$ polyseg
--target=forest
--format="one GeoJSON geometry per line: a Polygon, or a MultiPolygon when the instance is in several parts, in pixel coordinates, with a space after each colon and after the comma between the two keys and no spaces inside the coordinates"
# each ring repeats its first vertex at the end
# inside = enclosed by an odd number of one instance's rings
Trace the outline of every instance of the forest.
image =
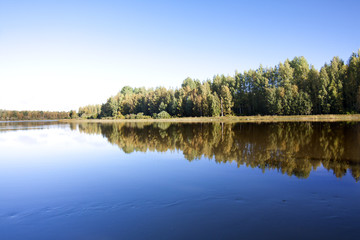
{"type": "Polygon", "coordinates": [[[325,64],[318,70],[308,63],[304,57],[296,57],[291,60],[288,59],[274,67],[265,67],[261,66],[255,70],[249,70],[242,73],[235,72],[235,76],[216,75],[212,78],[204,81],[188,78],[184,80],[180,88],[172,89],[161,87],[147,89],[143,87],[135,88],[128,86],[123,87],[119,93],[111,97],[103,104],[83,106],[79,108],[78,113],[72,112],[72,117],[90,118],[129,118],[134,119],[151,118],[190,117],[238,115],[298,115],[321,114],[349,114],[360,113],[360,49],[358,52],[352,54],[346,63],[338,57],[334,57],[330,62],[325,64]]]}
{"type": "Polygon", "coordinates": [[[53,112],[45,111],[17,111],[1,110],[0,108],[0,120],[2,121],[17,120],[49,120],[62,119],[66,119],[71,118],[72,114],[74,114],[74,112],[73,111],[69,112],[65,112],[51,111],[53,112]]]}

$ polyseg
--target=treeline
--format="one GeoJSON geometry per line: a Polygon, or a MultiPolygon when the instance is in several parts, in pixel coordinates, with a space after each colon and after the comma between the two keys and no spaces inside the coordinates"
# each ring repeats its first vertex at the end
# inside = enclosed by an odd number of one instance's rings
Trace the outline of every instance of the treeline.
{"type": "Polygon", "coordinates": [[[239,166],[245,165],[254,168],[259,168],[264,171],[272,169],[276,169],[284,174],[301,178],[307,178],[313,170],[321,166],[333,172],[336,177],[341,177],[350,172],[357,182],[360,178],[360,150],[358,146],[358,141],[360,130],[360,124],[356,123],[264,123],[260,124],[252,123],[243,123],[229,124],[215,123],[187,124],[136,122],[120,123],[79,123],[70,123],[71,129],[90,134],[101,134],[111,143],[119,146],[125,153],[155,151],[159,152],[174,151],[181,151],[186,159],[190,161],[203,158],[213,159],[219,163],[235,162],[239,166]]]}
{"type": "Polygon", "coordinates": [[[233,76],[215,75],[212,80],[201,81],[188,78],[183,81],[181,88],[173,89],[167,89],[163,87],[152,89],[125,87],[116,95],[110,98],[103,105],[91,105],[79,108],[78,116],[85,118],[102,118],[106,117],[117,118],[143,118],[147,116],[164,118],[174,116],[179,117],[206,116],[241,115],[293,115],[358,113],[360,109],[360,49],[357,54],[353,53],[346,64],[338,57],[334,57],[329,64],[325,64],[319,71],[309,64],[304,57],[295,57],[292,61],[288,60],[274,67],[266,68],[261,66],[257,69],[238,73],[233,76]]]}
{"type": "Polygon", "coordinates": [[[18,111],[0,110],[0,120],[4,121],[15,120],[49,120],[62,119],[66,119],[71,117],[70,112],[59,112],[39,111],[18,111]]]}

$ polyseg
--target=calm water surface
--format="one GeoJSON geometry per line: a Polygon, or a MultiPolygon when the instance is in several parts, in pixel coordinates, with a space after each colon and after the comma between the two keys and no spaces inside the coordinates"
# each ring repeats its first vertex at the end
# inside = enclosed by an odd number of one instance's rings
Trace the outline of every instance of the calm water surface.
{"type": "Polygon", "coordinates": [[[0,239],[360,239],[360,184],[360,123],[254,123],[222,124],[118,123],[114,124],[41,122],[0,122],[0,239]]]}

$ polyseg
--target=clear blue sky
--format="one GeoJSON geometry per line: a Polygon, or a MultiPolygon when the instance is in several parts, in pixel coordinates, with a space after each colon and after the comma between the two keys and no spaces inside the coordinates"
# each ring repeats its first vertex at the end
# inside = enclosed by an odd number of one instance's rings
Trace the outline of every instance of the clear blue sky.
{"type": "Polygon", "coordinates": [[[31,110],[63,110],[78,109],[79,106],[105,102],[108,96],[115,95],[124,85],[152,87],[161,86],[177,88],[186,77],[190,77],[205,80],[216,74],[234,75],[235,70],[242,71],[256,68],[261,64],[265,66],[274,66],[288,58],[303,56],[318,69],[335,55],[347,61],[351,53],[360,49],[360,1],[192,1],[90,1],[63,0],[55,1],[36,1],[0,0],[0,109],[31,110]]]}

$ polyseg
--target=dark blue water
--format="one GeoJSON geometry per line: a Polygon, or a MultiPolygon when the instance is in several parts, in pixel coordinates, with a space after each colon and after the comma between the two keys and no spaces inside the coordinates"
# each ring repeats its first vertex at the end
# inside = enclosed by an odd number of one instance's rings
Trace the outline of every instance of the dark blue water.
{"type": "Polygon", "coordinates": [[[63,124],[51,122],[38,123],[0,123],[0,239],[7,239],[320,239],[360,239],[360,215],[359,154],[360,124],[336,123],[270,124],[95,124],[63,124]]]}

